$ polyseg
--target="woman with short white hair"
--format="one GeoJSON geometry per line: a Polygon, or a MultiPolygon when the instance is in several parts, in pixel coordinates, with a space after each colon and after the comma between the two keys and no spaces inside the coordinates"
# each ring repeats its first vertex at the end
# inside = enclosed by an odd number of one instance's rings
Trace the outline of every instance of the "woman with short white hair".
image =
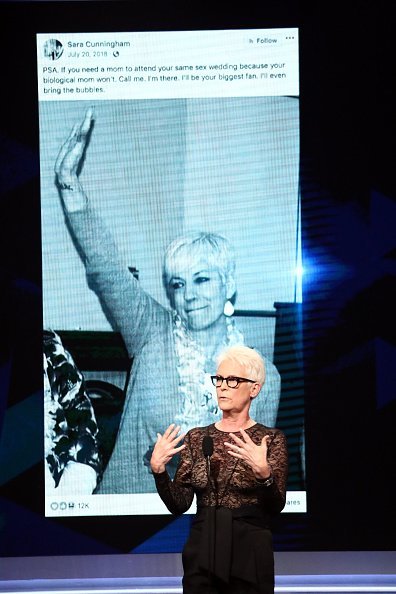
{"type": "Polygon", "coordinates": [[[282,510],[285,504],[288,458],[285,434],[279,430],[267,427],[250,417],[251,403],[258,398],[266,398],[260,392],[265,381],[265,364],[260,355],[253,349],[243,346],[232,346],[219,355],[216,375],[211,377],[216,390],[221,419],[207,426],[191,429],[186,435],[179,433],[181,427],[171,424],[163,435],[159,434],[151,459],[151,465],[158,493],[171,513],[180,514],[188,510],[195,495],[197,502],[197,513],[193,522],[189,538],[183,550],[183,594],[274,594],[274,562],[272,546],[271,519],[282,510]],[[180,460],[174,479],[168,475],[167,466],[174,456],[180,453],[180,460]]]}

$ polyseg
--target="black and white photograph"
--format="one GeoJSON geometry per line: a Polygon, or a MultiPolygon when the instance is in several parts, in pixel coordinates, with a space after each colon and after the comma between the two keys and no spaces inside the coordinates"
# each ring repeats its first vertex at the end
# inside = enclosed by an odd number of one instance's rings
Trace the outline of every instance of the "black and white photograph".
{"type": "MultiPolygon", "coordinates": [[[[96,468],[96,487],[87,479],[87,493],[110,494],[150,493],[156,490],[149,464],[157,433],[174,421],[184,431],[216,421],[220,415],[210,375],[215,372],[217,356],[224,347],[241,344],[256,348],[265,359],[266,377],[262,393],[251,406],[256,420],[272,427],[279,422],[282,379],[274,360],[276,327],[282,311],[301,303],[301,278],[298,273],[301,260],[299,190],[299,100],[293,97],[234,97],[229,98],[117,101],[40,102],[40,139],[44,329],[56,333],[71,351],[81,336],[95,333],[100,351],[100,336],[120,335],[125,348],[124,370],[104,368],[98,360],[97,368],[79,369],[87,383],[87,393],[101,382],[102,394],[94,393],[94,408],[100,416],[98,400],[120,393],[117,426],[110,449],[107,443],[102,468],[96,468]]],[[[63,455],[65,475],[85,476],[84,464],[94,466],[82,456],[77,460],[72,446],[63,455]]],[[[303,476],[303,412],[298,422],[299,475],[303,476]]],[[[61,474],[47,481],[48,494],[65,487],[61,474]]],[[[45,429],[59,441],[50,419],[45,429]]],[[[100,427],[97,438],[100,457],[100,427]]],[[[297,491],[304,483],[298,478],[297,491]]]]}

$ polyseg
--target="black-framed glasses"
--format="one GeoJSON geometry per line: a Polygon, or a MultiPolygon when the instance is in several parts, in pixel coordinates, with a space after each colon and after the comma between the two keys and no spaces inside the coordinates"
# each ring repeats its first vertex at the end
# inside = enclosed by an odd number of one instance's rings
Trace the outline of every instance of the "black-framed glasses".
{"type": "Polygon", "coordinates": [[[250,379],[233,376],[224,377],[219,375],[215,375],[211,377],[212,384],[216,387],[221,387],[224,380],[228,387],[235,389],[239,387],[240,383],[248,382],[251,383],[256,383],[256,381],[250,379]]]}

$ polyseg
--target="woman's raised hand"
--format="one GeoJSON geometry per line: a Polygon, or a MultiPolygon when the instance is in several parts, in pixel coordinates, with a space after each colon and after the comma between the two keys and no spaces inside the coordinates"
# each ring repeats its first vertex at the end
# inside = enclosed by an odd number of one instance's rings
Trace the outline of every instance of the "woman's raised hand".
{"type": "Polygon", "coordinates": [[[57,184],[62,193],[62,196],[66,210],[70,212],[76,211],[85,208],[87,200],[78,178],[79,169],[87,144],[89,132],[91,128],[93,120],[93,111],[90,107],[86,112],[82,122],[74,126],[69,136],[60,149],[55,165],[55,172],[57,184]]]}
{"type": "Polygon", "coordinates": [[[171,424],[162,435],[158,432],[157,436],[157,440],[154,447],[150,462],[151,469],[155,473],[160,473],[165,471],[167,462],[168,464],[174,455],[182,450],[187,446],[183,445],[179,446],[180,441],[184,438],[185,434],[179,435],[178,434],[180,430],[180,426],[176,426],[175,424],[171,424]]]}
{"type": "Polygon", "coordinates": [[[235,458],[243,460],[251,467],[257,479],[268,478],[271,474],[271,468],[267,459],[268,446],[271,439],[269,435],[264,436],[260,445],[256,445],[245,430],[241,429],[240,432],[242,436],[242,439],[233,433],[229,433],[234,443],[230,442],[224,442],[228,448],[228,453],[235,458]]]}

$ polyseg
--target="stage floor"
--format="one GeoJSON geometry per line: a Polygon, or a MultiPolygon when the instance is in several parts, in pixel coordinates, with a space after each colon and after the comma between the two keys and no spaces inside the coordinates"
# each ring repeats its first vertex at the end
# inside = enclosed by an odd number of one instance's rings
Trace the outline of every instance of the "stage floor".
{"type": "MultiPolygon", "coordinates": [[[[0,591],[4,594],[177,594],[182,594],[181,577],[182,573],[181,558],[179,554],[133,554],[125,555],[49,557],[0,558],[0,591]]],[[[275,554],[276,576],[275,592],[280,594],[327,593],[347,594],[360,592],[365,594],[396,593],[396,552],[369,552],[348,552],[297,552],[275,554]]]]}

